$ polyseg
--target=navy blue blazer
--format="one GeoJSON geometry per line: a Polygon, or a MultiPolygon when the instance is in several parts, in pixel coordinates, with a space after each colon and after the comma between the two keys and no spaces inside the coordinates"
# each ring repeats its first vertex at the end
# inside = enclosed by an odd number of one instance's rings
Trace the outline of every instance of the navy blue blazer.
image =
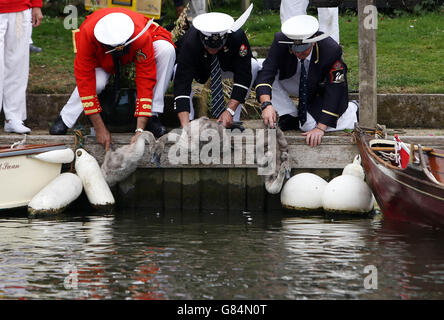
{"type": "MultiPolygon", "coordinates": [[[[211,56],[205,49],[199,37],[199,31],[192,26],[181,39],[176,43],[177,47],[177,56],[176,60],[177,66],[174,82],[175,112],[190,111],[190,101],[186,97],[191,94],[193,79],[200,83],[205,83],[210,77],[210,70],[211,56]]],[[[231,98],[239,101],[243,103],[245,99],[252,80],[251,65],[252,54],[248,40],[243,30],[240,29],[234,33],[229,33],[226,44],[217,54],[222,71],[230,71],[234,74],[233,79],[234,83],[231,95],[231,98]]]]}
{"type": "MultiPolygon", "coordinates": [[[[335,128],[339,117],[344,113],[348,106],[347,66],[342,59],[342,48],[331,37],[327,37],[326,39],[316,42],[313,48],[308,75],[308,99],[307,110],[313,117],[316,121],[335,128]]],[[[258,74],[256,81],[256,94],[259,101],[261,95],[266,94],[271,96],[273,82],[277,73],[279,72],[279,80],[291,78],[297,72],[298,58],[292,53],[287,44],[281,44],[277,41],[292,41],[281,32],[277,32],[275,36],[274,40],[270,48],[268,55],[263,64],[263,68],[258,74]]],[[[322,34],[319,31],[317,35],[322,34]]]]}

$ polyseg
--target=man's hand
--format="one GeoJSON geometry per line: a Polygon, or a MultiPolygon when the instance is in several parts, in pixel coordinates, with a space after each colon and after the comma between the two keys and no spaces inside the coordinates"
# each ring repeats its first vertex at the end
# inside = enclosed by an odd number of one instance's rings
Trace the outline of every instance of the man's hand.
{"type": "Polygon", "coordinates": [[[96,139],[97,143],[101,144],[105,149],[107,152],[110,148],[110,145],[112,142],[111,134],[110,133],[105,126],[103,121],[99,113],[98,113],[93,114],[88,116],[90,120],[93,125],[96,132],[96,139]]]}
{"type": "Polygon", "coordinates": [[[136,141],[137,137],[142,133],[138,131],[139,132],[136,132],[134,136],[133,136],[131,140],[131,144],[132,144],[136,141]]]}
{"type": "Polygon", "coordinates": [[[268,105],[262,112],[262,118],[265,126],[267,127],[274,128],[274,124],[276,123],[276,114],[275,110],[272,105],[268,105]]]}
{"type": "Polygon", "coordinates": [[[177,114],[180,122],[181,127],[183,128],[190,123],[189,117],[190,115],[190,113],[186,111],[182,111],[184,112],[180,112],[177,114]]]}
{"type": "Polygon", "coordinates": [[[144,116],[141,116],[137,117],[137,129],[136,134],[132,137],[131,142],[132,145],[136,140],[137,136],[141,134],[141,133],[138,129],[146,130],[145,129],[148,121],[148,117],[144,116]]]}
{"type": "Polygon", "coordinates": [[[111,143],[112,143],[112,138],[110,133],[105,127],[104,129],[96,130],[96,141],[104,147],[106,151],[109,151],[111,143]]]}
{"type": "Polygon", "coordinates": [[[33,27],[37,27],[40,25],[43,18],[42,11],[41,13],[41,8],[37,7],[33,7],[32,10],[31,14],[32,16],[32,25],[33,27]]]}
{"type": "Polygon", "coordinates": [[[222,122],[222,125],[226,128],[231,128],[233,124],[233,118],[229,111],[225,110],[220,116],[217,121],[220,122],[222,122]]]}
{"type": "Polygon", "coordinates": [[[326,125],[322,124],[318,124],[318,127],[316,127],[310,131],[302,133],[303,136],[306,136],[306,144],[312,146],[310,147],[315,147],[320,144],[321,144],[322,138],[327,127],[326,125]]]}

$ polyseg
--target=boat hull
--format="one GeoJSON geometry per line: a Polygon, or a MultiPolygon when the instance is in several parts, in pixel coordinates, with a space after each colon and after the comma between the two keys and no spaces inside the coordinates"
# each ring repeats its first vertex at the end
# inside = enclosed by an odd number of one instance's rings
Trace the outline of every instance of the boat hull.
{"type": "Polygon", "coordinates": [[[14,152],[12,156],[6,156],[3,151],[0,160],[0,209],[7,209],[27,206],[31,199],[52,180],[60,174],[61,170],[61,164],[45,162],[40,160],[30,158],[26,154],[21,155],[14,152]]]}
{"type": "Polygon", "coordinates": [[[362,159],[362,164],[366,173],[366,178],[383,213],[386,218],[400,220],[417,224],[426,225],[440,228],[444,227],[444,188],[427,180],[425,176],[422,176],[422,172],[413,172],[413,170],[402,170],[383,163],[383,161],[378,160],[376,156],[365,141],[365,138],[361,135],[358,144],[362,159]]]}

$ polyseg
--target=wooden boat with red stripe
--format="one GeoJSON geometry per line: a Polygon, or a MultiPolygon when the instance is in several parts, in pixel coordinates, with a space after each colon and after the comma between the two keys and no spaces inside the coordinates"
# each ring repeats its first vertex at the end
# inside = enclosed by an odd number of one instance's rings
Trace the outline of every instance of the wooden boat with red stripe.
{"type": "Polygon", "coordinates": [[[365,129],[357,126],[354,132],[362,159],[362,164],[366,174],[366,179],[370,186],[385,218],[398,220],[440,228],[444,228],[444,150],[423,147],[419,145],[408,145],[411,151],[410,162],[406,169],[399,168],[394,161],[389,159],[394,150],[394,141],[375,138],[375,130],[365,129]]]}
{"type": "Polygon", "coordinates": [[[27,206],[30,200],[51,181],[60,174],[62,165],[58,163],[50,163],[32,158],[31,155],[61,149],[68,148],[63,144],[26,144],[28,145],[6,146],[0,146],[0,209],[6,209],[27,206]]]}

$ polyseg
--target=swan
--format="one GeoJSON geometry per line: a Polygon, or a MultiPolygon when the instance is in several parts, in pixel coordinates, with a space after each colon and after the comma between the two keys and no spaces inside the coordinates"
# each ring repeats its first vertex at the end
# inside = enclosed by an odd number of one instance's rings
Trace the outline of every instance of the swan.
{"type": "Polygon", "coordinates": [[[359,154],[355,156],[353,163],[351,163],[345,166],[343,170],[342,175],[352,175],[364,180],[365,176],[364,170],[362,166],[361,165],[361,158],[359,154]]]}
{"type": "Polygon", "coordinates": [[[278,126],[276,129],[276,143],[274,144],[275,148],[271,149],[274,146],[269,146],[269,142],[268,135],[258,135],[257,138],[256,145],[264,145],[264,151],[267,150],[263,155],[259,151],[257,155],[257,161],[259,166],[263,168],[266,164],[271,165],[272,172],[264,176],[265,189],[271,194],[276,194],[280,192],[285,178],[289,179],[291,169],[289,161],[288,144],[284,134],[278,126]],[[274,158],[276,162],[269,162],[269,160],[273,160],[274,158]]]}
{"type": "Polygon", "coordinates": [[[153,134],[148,131],[144,131],[137,136],[135,142],[131,144],[123,146],[114,150],[107,151],[101,169],[103,175],[107,183],[111,187],[124,180],[129,176],[137,169],[139,161],[141,160],[145,152],[146,141],[150,147],[149,151],[152,155],[151,163],[156,163],[157,167],[160,167],[160,161],[165,145],[168,140],[168,135],[165,135],[156,140],[153,134]]]}

